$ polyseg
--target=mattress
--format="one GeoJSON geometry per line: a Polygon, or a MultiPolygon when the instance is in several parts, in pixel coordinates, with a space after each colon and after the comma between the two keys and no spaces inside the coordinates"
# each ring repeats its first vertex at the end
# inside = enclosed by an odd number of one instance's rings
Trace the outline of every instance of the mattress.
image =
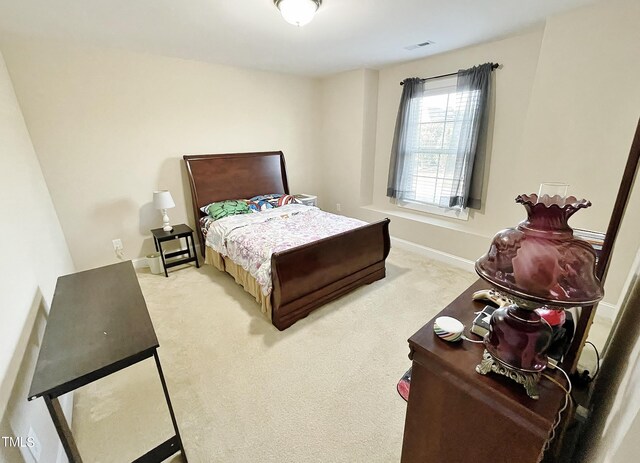
{"type": "Polygon", "coordinates": [[[263,296],[269,297],[272,288],[271,267],[271,257],[273,253],[280,252],[366,225],[368,224],[360,220],[324,212],[315,207],[298,204],[289,204],[284,206],[260,212],[226,217],[206,224],[206,245],[217,253],[223,258],[228,259],[247,272],[257,283],[263,296]]]}

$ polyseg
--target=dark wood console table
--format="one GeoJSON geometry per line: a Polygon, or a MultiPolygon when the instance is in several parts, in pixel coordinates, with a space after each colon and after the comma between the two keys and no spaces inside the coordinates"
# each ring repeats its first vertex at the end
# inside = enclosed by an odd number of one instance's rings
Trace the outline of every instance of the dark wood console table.
{"type": "Polygon", "coordinates": [[[185,463],[187,461],[157,351],[159,345],[132,263],[129,261],[61,277],[58,280],[28,398],[30,400],[43,397],[70,463],[81,463],[82,459],[60,406],[58,397],[62,395],[150,357],[154,358],[174,429],[175,435],[137,459],[137,463],[158,463],[181,450],[185,463]]]}
{"type": "MultiPolygon", "coordinates": [[[[437,337],[433,331],[433,319],[409,339],[412,373],[411,386],[405,424],[402,454],[402,463],[446,462],[451,463],[486,462],[499,463],[536,463],[540,458],[558,412],[564,402],[564,391],[543,376],[539,385],[540,399],[535,401],[527,396],[523,387],[504,377],[489,373],[486,377],[475,372],[475,367],[482,359],[483,345],[469,342],[448,343],[437,337]]],[[[489,288],[486,282],[478,280],[438,314],[455,317],[465,324],[467,336],[473,339],[480,339],[468,331],[474,317],[474,312],[482,310],[485,304],[471,300],[476,290],[489,288]]],[[[566,384],[560,372],[547,371],[558,381],[566,384]]]]}

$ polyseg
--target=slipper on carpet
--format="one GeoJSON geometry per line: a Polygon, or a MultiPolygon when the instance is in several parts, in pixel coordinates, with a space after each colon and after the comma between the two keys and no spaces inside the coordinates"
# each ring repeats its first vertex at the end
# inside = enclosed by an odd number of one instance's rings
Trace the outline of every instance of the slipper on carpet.
{"type": "Polygon", "coordinates": [[[402,377],[397,384],[397,391],[402,398],[406,401],[408,401],[410,389],[411,375],[412,372],[411,367],[402,377]]]}

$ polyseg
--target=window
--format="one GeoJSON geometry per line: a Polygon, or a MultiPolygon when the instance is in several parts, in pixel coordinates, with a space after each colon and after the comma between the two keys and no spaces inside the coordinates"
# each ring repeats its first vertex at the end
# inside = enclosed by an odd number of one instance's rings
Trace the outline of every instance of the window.
{"type": "MultiPolygon", "coordinates": [[[[459,181],[464,189],[464,179],[457,177],[456,163],[458,159],[458,146],[461,128],[464,122],[464,112],[469,100],[476,100],[477,106],[478,90],[456,93],[457,76],[425,81],[422,94],[411,101],[413,117],[408,128],[409,146],[405,191],[398,198],[398,205],[428,212],[447,213],[444,209],[449,208],[449,199],[453,194],[454,188],[459,181]]],[[[457,211],[449,211],[449,215],[461,216],[457,211]]],[[[463,209],[453,205],[453,209],[463,209]]],[[[465,213],[459,218],[467,218],[465,213]]]]}
{"type": "Polygon", "coordinates": [[[391,157],[387,195],[395,199],[398,206],[466,218],[466,207],[480,208],[484,159],[483,140],[486,134],[486,108],[491,62],[451,76],[424,80],[415,78],[406,80],[399,111],[391,157]]]}

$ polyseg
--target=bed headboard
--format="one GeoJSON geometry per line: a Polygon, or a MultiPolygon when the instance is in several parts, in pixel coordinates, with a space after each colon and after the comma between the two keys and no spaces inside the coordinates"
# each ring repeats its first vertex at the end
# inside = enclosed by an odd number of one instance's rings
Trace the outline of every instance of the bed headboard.
{"type": "MultiPolygon", "coordinates": [[[[247,199],[260,194],[278,193],[289,194],[284,156],[281,151],[267,152],[195,155],[183,155],[189,179],[195,220],[197,221],[204,215],[199,208],[212,202],[230,199],[247,199]]],[[[204,254],[204,242],[199,223],[195,223],[201,243],[201,247],[204,254]]]]}

